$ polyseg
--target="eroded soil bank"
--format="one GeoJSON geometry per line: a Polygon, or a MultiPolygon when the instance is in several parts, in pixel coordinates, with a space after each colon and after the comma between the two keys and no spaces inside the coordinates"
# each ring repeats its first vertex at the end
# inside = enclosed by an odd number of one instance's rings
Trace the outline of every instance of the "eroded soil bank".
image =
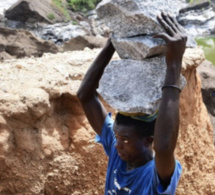
{"type": "MultiPolygon", "coordinates": [[[[40,195],[44,194],[51,195],[99,195],[103,194],[105,179],[107,159],[103,151],[102,147],[94,142],[95,135],[87,121],[76,95],[77,90],[87,69],[100,50],[98,49],[93,50],[85,49],[84,51],[80,51],[52,54],[46,54],[40,58],[27,58],[23,59],[6,61],[0,64],[0,148],[0,195],[7,195],[15,194],[30,195],[28,194],[40,195]]],[[[182,163],[183,169],[183,174],[177,191],[177,195],[211,195],[215,194],[215,151],[213,143],[213,134],[211,125],[206,108],[202,101],[200,76],[196,74],[196,67],[200,65],[204,59],[204,55],[201,49],[187,49],[184,59],[183,74],[186,78],[188,83],[181,94],[180,133],[176,151],[177,159],[182,163]]],[[[109,110],[114,112],[110,107],[109,110]]],[[[118,58],[117,54],[114,58],[118,58]]]]}

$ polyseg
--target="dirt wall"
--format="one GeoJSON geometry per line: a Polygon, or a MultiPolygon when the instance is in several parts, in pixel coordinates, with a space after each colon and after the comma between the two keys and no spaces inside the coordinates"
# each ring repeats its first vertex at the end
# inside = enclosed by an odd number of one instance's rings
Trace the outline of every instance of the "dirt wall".
{"type": "MultiPolygon", "coordinates": [[[[54,54],[47,54],[40,58],[30,58],[6,61],[0,64],[0,165],[0,195],[20,194],[25,195],[101,195],[104,191],[105,176],[106,172],[107,159],[103,151],[102,147],[94,142],[94,134],[84,115],[83,111],[77,99],[76,94],[77,90],[86,71],[93,60],[100,50],[92,50],[86,49],[83,51],[78,51],[54,54]]],[[[205,106],[202,101],[201,90],[201,82],[196,72],[196,67],[203,61],[204,57],[202,50],[196,49],[186,51],[183,68],[183,73],[189,82],[181,94],[181,114],[180,133],[176,151],[177,159],[182,163],[183,169],[183,174],[177,191],[177,195],[211,195],[215,194],[215,150],[213,144],[212,128],[209,119],[205,106]]],[[[117,55],[113,58],[118,59],[117,55]]]]}

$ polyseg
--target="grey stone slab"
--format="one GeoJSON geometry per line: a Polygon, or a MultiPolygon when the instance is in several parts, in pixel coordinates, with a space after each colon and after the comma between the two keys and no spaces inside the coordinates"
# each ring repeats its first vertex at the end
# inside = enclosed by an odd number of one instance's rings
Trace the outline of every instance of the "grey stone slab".
{"type": "MultiPolygon", "coordinates": [[[[157,56],[164,54],[166,49],[166,43],[164,40],[160,39],[156,39],[151,36],[138,36],[130,38],[117,38],[113,35],[112,34],[111,39],[113,44],[117,52],[122,59],[132,59],[141,61],[145,59],[146,58],[157,56]]],[[[192,36],[188,36],[187,47],[192,48],[196,47],[197,46],[196,42],[192,36]]]]}
{"type": "Polygon", "coordinates": [[[148,34],[149,35],[157,33],[164,31],[163,30],[158,23],[156,19],[157,15],[164,11],[171,14],[174,16],[178,15],[179,10],[187,5],[184,0],[169,0],[165,1],[161,0],[103,0],[97,7],[97,13],[100,18],[105,20],[106,23],[110,28],[116,35],[118,37],[127,37],[144,34],[148,34]]]}
{"type": "Polygon", "coordinates": [[[165,48],[166,42],[161,39],[155,39],[151,36],[140,36],[129,38],[116,38],[113,34],[111,38],[112,40],[112,42],[117,52],[122,59],[132,59],[141,61],[148,57],[157,56],[163,54],[165,51],[166,46],[165,48]]]}
{"type": "MultiPolygon", "coordinates": [[[[105,70],[103,75],[100,81],[98,91],[107,103],[117,110],[122,112],[131,113],[145,113],[152,114],[155,110],[159,108],[162,93],[161,89],[163,85],[166,71],[166,67],[165,58],[156,57],[157,58],[146,59],[142,62],[134,60],[123,60],[113,61],[109,64],[105,70]]],[[[181,77],[181,87],[183,87],[186,83],[185,77],[181,77]]]]}

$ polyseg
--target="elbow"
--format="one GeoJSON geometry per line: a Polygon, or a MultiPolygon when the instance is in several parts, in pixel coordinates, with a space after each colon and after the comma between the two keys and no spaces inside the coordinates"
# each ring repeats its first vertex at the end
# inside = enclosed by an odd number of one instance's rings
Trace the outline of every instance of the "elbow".
{"type": "Polygon", "coordinates": [[[93,97],[95,96],[95,93],[90,91],[90,93],[88,90],[88,92],[80,88],[77,93],[77,96],[79,100],[82,104],[88,101],[93,97]]]}

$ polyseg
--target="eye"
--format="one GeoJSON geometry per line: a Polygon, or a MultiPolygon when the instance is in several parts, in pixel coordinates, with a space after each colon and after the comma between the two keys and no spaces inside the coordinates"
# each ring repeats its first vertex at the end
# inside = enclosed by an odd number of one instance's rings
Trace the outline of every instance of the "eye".
{"type": "Polygon", "coordinates": [[[125,139],[122,141],[127,144],[129,142],[127,141],[129,140],[125,139]]]}
{"type": "Polygon", "coordinates": [[[128,138],[122,137],[116,134],[115,133],[115,137],[117,141],[121,141],[126,144],[128,143],[128,138]]]}

